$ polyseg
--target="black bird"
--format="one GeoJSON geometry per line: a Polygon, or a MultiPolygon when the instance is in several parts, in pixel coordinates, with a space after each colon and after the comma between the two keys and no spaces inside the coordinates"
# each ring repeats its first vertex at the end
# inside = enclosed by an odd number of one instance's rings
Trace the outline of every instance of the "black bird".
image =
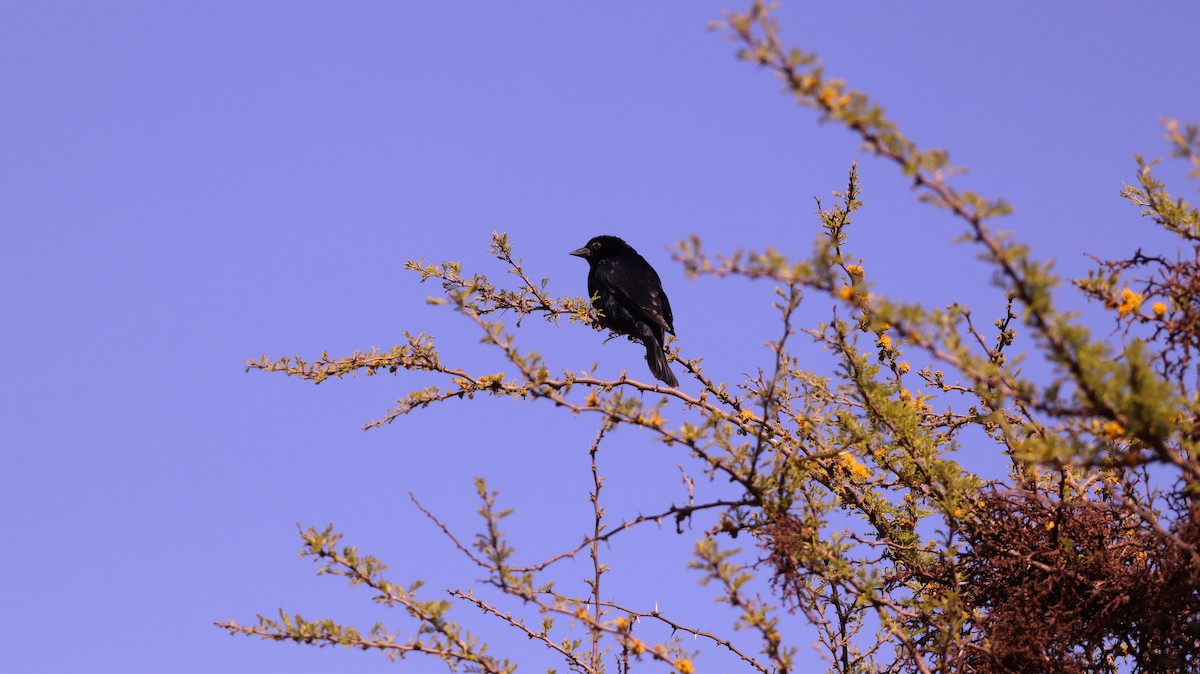
{"type": "Polygon", "coordinates": [[[584,258],[589,263],[588,290],[593,299],[593,306],[600,314],[599,322],[602,327],[634,338],[645,346],[647,363],[654,376],[671,387],[678,387],[678,382],[668,364],[664,348],[664,332],[674,335],[672,310],[658,275],[648,262],[623,240],[615,236],[601,235],[593,238],[583,247],[569,253],[584,258]]]}

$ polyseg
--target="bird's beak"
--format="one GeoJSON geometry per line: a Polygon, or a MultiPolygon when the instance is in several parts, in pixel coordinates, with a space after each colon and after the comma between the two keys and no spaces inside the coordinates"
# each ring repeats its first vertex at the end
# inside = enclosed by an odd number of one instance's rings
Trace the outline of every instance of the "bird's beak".
{"type": "Polygon", "coordinates": [[[569,255],[576,256],[583,258],[589,258],[589,249],[585,246],[570,252],[569,255]]]}

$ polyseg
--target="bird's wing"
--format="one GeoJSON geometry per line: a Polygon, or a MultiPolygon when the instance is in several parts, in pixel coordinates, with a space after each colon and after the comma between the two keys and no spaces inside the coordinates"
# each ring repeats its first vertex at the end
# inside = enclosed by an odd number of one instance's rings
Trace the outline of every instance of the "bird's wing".
{"type": "Polygon", "coordinates": [[[673,335],[675,334],[673,322],[673,313],[666,295],[661,289],[659,293],[662,301],[661,314],[665,324],[664,327],[667,332],[673,335]]]}
{"type": "Polygon", "coordinates": [[[674,335],[673,318],[669,304],[657,274],[649,264],[639,256],[621,256],[609,256],[596,264],[596,281],[610,291],[622,305],[639,317],[657,325],[674,335]]]}

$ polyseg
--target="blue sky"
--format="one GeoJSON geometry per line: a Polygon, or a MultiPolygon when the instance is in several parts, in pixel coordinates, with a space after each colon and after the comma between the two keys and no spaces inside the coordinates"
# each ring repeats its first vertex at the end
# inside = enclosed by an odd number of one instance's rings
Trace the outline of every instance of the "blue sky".
{"type": "MultiPolygon", "coordinates": [[[[351,542],[391,563],[397,581],[424,577],[432,588],[468,586],[478,576],[407,501],[410,490],[468,538],[474,527],[471,478],[484,475],[517,512],[510,527],[518,550],[532,559],[578,542],[589,525],[587,448],[596,426],[542,406],[496,400],[444,405],[367,434],[359,428],[424,379],[405,375],[309,385],[242,370],[244,358],[392,346],[404,330],[436,333],[447,357],[484,372],[500,366],[459,316],[423,303],[435,290],[401,269],[406,258],[460,259],[469,271],[501,272],[486,250],[492,230],[506,231],[533,275],[550,277],[554,294],[584,294],[585,265],[566,254],[599,232],[623,235],[657,267],[674,306],[681,347],[728,380],[770,362],[762,343],[777,333],[768,285],[684,278],[668,247],[695,232],[711,251],[769,245],[803,256],[818,229],[812,198],[843,188],[849,163],[859,160],[866,205],[850,239],[880,293],[933,305],[957,301],[999,311],[975,250],[949,242],[960,230],[945,214],[918,205],[893,166],[864,156],[854,138],[793,105],[770,76],[734,59],[734,45],[705,27],[720,16],[720,3],[349,3],[44,2],[0,6],[0,221],[7,368],[0,498],[8,524],[1,620],[8,671],[391,671],[381,657],[233,639],[209,623],[279,608],[365,625],[392,617],[298,558],[295,525],[335,522],[351,542]]],[[[1199,45],[1183,27],[1200,25],[1200,4],[1173,1],[1135,10],[1127,3],[906,4],[786,2],[779,15],[786,41],[819,52],[830,72],[875,97],[918,144],[945,147],[972,171],[958,183],[1013,202],[1017,213],[1003,223],[1069,277],[1088,269],[1084,252],[1111,257],[1161,241],[1117,193],[1134,174],[1133,154],[1165,155],[1160,116],[1200,121],[1199,45]]],[[[644,609],[656,602],[718,629],[732,621],[683,567],[698,530],[677,537],[667,526],[613,545],[612,594],[644,609]]],[[[681,495],[676,466],[687,457],[624,429],[603,451],[613,518],[658,510],[681,495]]],[[[521,338],[558,368],[644,369],[637,347],[576,325],[558,331],[527,323],[521,338]]],[[[456,615],[534,672],[559,664],[463,607],[456,615]]],[[[443,671],[439,663],[409,659],[406,671],[443,671]]],[[[704,655],[696,665],[720,671],[722,660],[704,655]]]]}

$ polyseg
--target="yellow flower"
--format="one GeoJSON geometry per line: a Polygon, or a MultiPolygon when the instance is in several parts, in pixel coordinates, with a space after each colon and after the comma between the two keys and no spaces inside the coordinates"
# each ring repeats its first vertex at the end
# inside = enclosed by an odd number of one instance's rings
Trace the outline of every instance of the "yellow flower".
{"type": "Polygon", "coordinates": [[[740,416],[743,420],[748,421],[754,420],[757,418],[754,412],[748,408],[745,408],[740,411],[740,416]]]}
{"type": "Polygon", "coordinates": [[[681,657],[675,660],[674,665],[680,674],[694,674],[694,668],[693,664],[689,659],[681,657]]]}
{"type": "Polygon", "coordinates": [[[630,651],[636,655],[640,655],[644,653],[647,648],[644,642],[636,638],[630,638],[628,642],[628,647],[630,651]]]}
{"type": "Polygon", "coordinates": [[[838,94],[832,87],[825,86],[820,90],[817,97],[821,104],[827,107],[832,107],[838,94]]]}
{"type": "Polygon", "coordinates": [[[839,453],[839,459],[843,466],[850,474],[853,478],[865,478],[870,477],[871,473],[868,468],[857,460],[854,455],[847,451],[843,451],[839,453]]]}
{"type": "Polygon", "coordinates": [[[655,410],[651,417],[643,417],[641,420],[645,425],[656,428],[663,424],[664,420],[659,414],[657,410],[655,410]]]}
{"type": "Polygon", "coordinates": [[[883,349],[890,349],[892,345],[890,336],[885,334],[881,334],[878,338],[876,345],[883,349]]]}
{"type": "Polygon", "coordinates": [[[622,631],[626,631],[629,627],[630,623],[629,619],[625,617],[622,617],[613,622],[617,630],[622,631]]]}
{"type": "Polygon", "coordinates": [[[906,362],[902,361],[897,364],[897,370],[900,374],[904,374],[910,371],[910,365],[906,362]]]}
{"type": "Polygon", "coordinates": [[[1108,440],[1113,440],[1125,434],[1125,428],[1117,421],[1113,420],[1104,424],[1103,429],[1103,434],[1108,440]]]}
{"type": "Polygon", "coordinates": [[[846,301],[850,300],[853,295],[853,290],[848,286],[842,286],[837,288],[834,294],[839,298],[846,301]]]}
{"type": "Polygon", "coordinates": [[[853,277],[861,277],[864,275],[864,271],[861,266],[856,264],[848,265],[844,269],[853,277]]]}
{"type": "Polygon", "coordinates": [[[1168,308],[1167,304],[1163,302],[1154,302],[1152,305],[1152,310],[1155,316],[1161,317],[1167,312],[1168,308]]]}
{"type": "Polygon", "coordinates": [[[575,617],[581,620],[586,620],[590,617],[587,608],[584,606],[578,606],[575,612],[575,617]]]}
{"type": "Polygon", "coordinates": [[[1125,286],[1120,293],[1121,301],[1118,307],[1119,316],[1123,317],[1131,313],[1137,312],[1143,302],[1143,296],[1125,286]]]}
{"type": "Polygon", "coordinates": [[[589,394],[585,400],[585,405],[589,407],[595,407],[598,403],[599,398],[597,392],[593,390],[589,394]]]}
{"type": "Polygon", "coordinates": [[[1056,524],[1053,520],[1051,520],[1047,522],[1045,526],[1046,530],[1052,530],[1055,528],[1056,524]]]}

